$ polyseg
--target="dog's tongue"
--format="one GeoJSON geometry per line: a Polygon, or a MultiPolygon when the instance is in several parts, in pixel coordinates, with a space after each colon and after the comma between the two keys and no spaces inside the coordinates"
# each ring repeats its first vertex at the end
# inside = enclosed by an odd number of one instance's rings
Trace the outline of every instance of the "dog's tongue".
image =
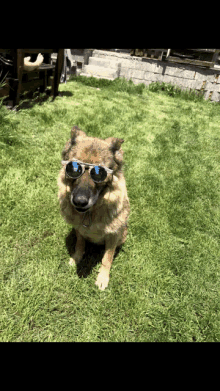
{"type": "Polygon", "coordinates": [[[91,224],[91,215],[89,211],[85,213],[83,218],[82,223],[84,227],[89,227],[91,224]]]}

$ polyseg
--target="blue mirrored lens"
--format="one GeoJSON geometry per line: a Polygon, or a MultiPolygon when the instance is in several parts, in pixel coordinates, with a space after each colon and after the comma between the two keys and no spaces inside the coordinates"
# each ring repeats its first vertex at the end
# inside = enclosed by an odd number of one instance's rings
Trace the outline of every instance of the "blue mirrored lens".
{"type": "Polygon", "coordinates": [[[73,162],[68,163],[66,167],[66,172],[70,177],[75,178],[79,177],[82,173],[82,166],[78,163],[73,161],[73,162]]]}
{"type": "Polygon", "coordinates": [[[99,175],[100,171],[100,167],[96,166],[94,168],[96,175],[99,175]]]}
{"type": "Polygon", "coordinates": [[[91,178],[96,182],[100,182],[104,181],[107,176],[107,172],[106,171],[103,167],[99,166],[94,166],[91,171],[91,178]]]}

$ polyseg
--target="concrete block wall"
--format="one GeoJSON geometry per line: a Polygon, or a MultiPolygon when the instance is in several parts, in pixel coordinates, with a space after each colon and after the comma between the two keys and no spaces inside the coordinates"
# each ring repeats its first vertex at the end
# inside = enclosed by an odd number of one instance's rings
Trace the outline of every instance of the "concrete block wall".
{"type": "Polygon", "coordinates": [[[162,61],[138,57],[125,53],[105,51],[94,49],[91,53],[88,64],[94,68],[98,68],[96,74],[98,77],[98,69],[106,69],[106,76],[107,77],[107,71],[112,70],[111,76],[118,77],[124,77],[128,80],[131,79],[135,84],[142,83],[148,85],[153,82],[162,82],[171,83],[183,89],[194,89],[203,92],[205,100],[209,98],[213,101],[220,101],[220,69],[208,69],[200,67],[162,61]]]}

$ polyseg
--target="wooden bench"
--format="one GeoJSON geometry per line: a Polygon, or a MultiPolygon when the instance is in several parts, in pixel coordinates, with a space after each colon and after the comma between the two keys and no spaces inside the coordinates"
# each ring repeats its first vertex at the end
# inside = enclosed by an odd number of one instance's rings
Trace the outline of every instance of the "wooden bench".
{"type": "Polygon", "coordinates": [[[209,68],[217,68],[220,66],[217,64],[220,60],[219,56],[220,52],[220,49],[131,49],[130,55],[132,55],[144,57],[152,59],[171,62],[176,63],[180,63],[190,65],[194,65],[209,68]]]}
{"type": "Polygon", "coordinates": [[[10,70],[10,77],[8,78],[9,86],[9,99],[12,100],[14,106],[18,105],[20,100],[20,96],[23,92],[28,91],[34,91],[38,88],[40,88],[40,92],[45,92],[48,86],[51,84],[52,88],[51,92],[55,99],[58,94],[58,89],[63,65],[64,55],[64,49],[0,49],[0,53],[9,53],[13,61],[13,65],[10,70]],[[44,61],[39,68],[33,71],[29,72],[24,69],[24,57],[35,54],[36,55],[40,52],[44,57],[44,61]],[[50,64],[50,57],[52,53],[57,53],[57,60],[55,65],[50,64]]]}
{"type": "Polygon", "coordinates": [[[184,54],[184,49],[178,50],[180,49],[168,49],[168,52],[165,60],[176,63],[181,63],[189,65],[195,65],[204,67],[209,68],[214,68],[219,57],[220,49],[193,49],[189,48],[191,49],[185,49],[186,52],[184,54]],[[206,59],[200,59],[201,55],[206,55],[206,59]]]}

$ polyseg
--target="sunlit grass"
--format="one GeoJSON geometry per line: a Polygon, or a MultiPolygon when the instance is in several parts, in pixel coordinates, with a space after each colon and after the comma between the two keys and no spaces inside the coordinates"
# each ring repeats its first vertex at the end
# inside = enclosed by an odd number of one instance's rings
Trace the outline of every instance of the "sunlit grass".
{"type": "Polygon", "coordinates": [[[219,261],[220,215],[219,211],[220,143],[220,106],[200,99],[187,100],[180,94],[169,96],[170,90],[154,91],[119,80],[108,82],[97,79],[80,77],[59,86],[63,96],[16,112],[9,112],[4,107],[0,107],[1,189],[0,243],[1,290],[0,341],[220,341],[219,306],[219,261]],[[99,265],[94,266],[87,278],[80,278],[75,269],[69,267],[66,241],[71,229],[60,216],[57,194],[57,178],[60,167],[61,151],[70,134],[70,129],[75,124],[92,136],[104,138],[111,136],[124,138],[125,174],[131,207],[127,241],[113,262],[109,286],[103,293],[94,285],[99,265]]]}

